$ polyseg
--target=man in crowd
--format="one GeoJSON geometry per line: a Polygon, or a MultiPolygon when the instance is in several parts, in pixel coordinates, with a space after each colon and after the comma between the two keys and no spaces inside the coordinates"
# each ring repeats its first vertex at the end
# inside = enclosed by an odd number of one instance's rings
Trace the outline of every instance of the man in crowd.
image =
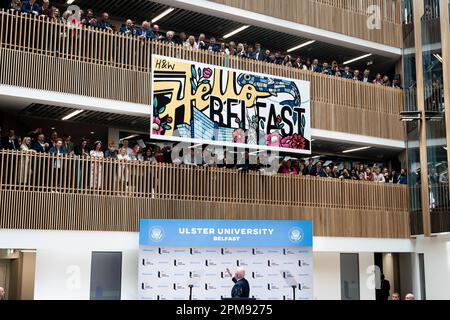
{"type": "Polygon", "coordinates": [[[150,25],[148,21],[143,21],[141,27],[136,33],[136,34],[139,38],[148,40],[153,39],[155,35],[154,34],[152,30],[150,29],[150,25]]]}
{"type": "Polygon", "coordinates": [[[178,42],[181,46],[182,45],[186,42],[187,38],[187,36],[185,32],[180,32],[178,38],[178,42]]]}
{"type": "Polygon", "coordinates": [[[153,38],[157,40],[162,40],[160,41],[164,40],[164,36],[159,33],[159,25],[155,24],[154,24],[152,28],[153,38]]]}
{"type": "Polygon", "coordinates": [[[253,56],[252,58],[259,61],[264,61],[266,57],[261,48],[261,44],[259,43],[255,43],[255,47],[254,49],[253,56]]]}
{"type": "Polygon", "coordinates": [[[95,18],[94,13],[92,9],[88,9],[86,12],[86,17],[82,20],[81,24],[87,27],[95,27],[97,23],[95,18]]]}
{"type": "Polygon", "coordinates": [[[2,139],[2,143],[1,144],[4,149],[13,150],[19,150],[20,147],[18,139],[15,134],[15,132],[12,128],[8,131],[8,135],[2,139]]]}
{"type": "Polygon", "coordinates": [[[43,133],[39,133],[36,140],[32,142],[31,149],[36,151],[37,152],[41,153],[45,153],[49,151],[50,147],[48,143],[45,142],[45,136],[43,133]]]}
{"type": "Polygon", "coordinates": [[[415,296],[411,293],[407,293],[409,294],[406,294],[405,299],[406,300],[415,300],[415,296]]]}
{"type": "Polygon", "coordinates": [[[174,38],[174,32],[172,31],[167,31],[166,36],[166,37],[163,41],[165,42],[163,43],[172,44],[176,44],[176,42],[174,38]]]}
{"type": "Polygon", "coordinates": [[[362,79],[361,81],[365,83],[369,83],[371,82],[370,79],[371,81],[370,76],[370,71],[369,69],[365,69],[363,75],[362,79]]]}
{"type": "Polygon", "coordinates": [[[112,31],[113,29],[111,24],[109,21],[109,14],[105,12],[102,15],[100,20],[97,24],[97,26],[99,29],[112,31]]]}
{"type": "Polygon", "coordinates": [[[211,37],[208,45],[208,50],[213,52],[217,52],[219,51],[219,47],[217,43],[216,44],[216,40],[215,37],[211,37]]]}
{"type": "Polygon", "coordinates": [[[36,3],[36,0],[30,0],[28,1],[23,1],[21,9],[21,12],[31,14],[37,16],[38,16],[41,10],[40,4],[36,3]]]}
{"type": "Polygon", "coordinates": [[[128,35],[132,35],[132,36],[136,35],[136,29],[134,25],[132,20],[130,19],[128,19],[124,25],[122,25],[119,31],[120,33],[128,35]]]}
{"type": "Polygon", "coordinates": [[[311,67],[311,71],[315,72],[320,73],[322,72],[322,68],[319,66],[319,62],[318,59],[314,59],[312,64],[311,67]]]}
{"type": "Polygon", "coordinates": [[[395,301],[399,301],[400,299],[400,294],[396,292],[391,295],[391,300],[395,301]]]}
{"type": "Polygon", "coordinates": [[[353,76],[351,72],[350,73],[350,68],[349,66],[345,66],[344,71],[341,75],[342,78],[351,79],[353,78],[353,76]]]}
{"type": "Polygon", "coordinates": [[[208,44],[206,42],[206,38],[205,34],[201,33],[199,36],[198,40],[197,49],[207,50],[208,48],[208,44]]]}
{"type": "Polygon", "coordinates": [[[356,81],[361,81],[360,76],[360,71],[357,69],[356,69],[353,74],[353,75],[352,79],[356,81]]]}

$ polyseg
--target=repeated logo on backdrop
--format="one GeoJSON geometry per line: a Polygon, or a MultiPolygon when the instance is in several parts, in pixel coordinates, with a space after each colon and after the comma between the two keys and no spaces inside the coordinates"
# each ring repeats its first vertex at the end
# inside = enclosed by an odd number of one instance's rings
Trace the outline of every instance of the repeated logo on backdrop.
{"type": "Polygon", "coordinates": [[[312,247],[311,222],[302,221],[237,221],[211,220],[207,221],[185,220],[141,220],[139,268],[139,298],[146,300],[187,300],[189,296],[189,286],[192,285],[193,299],[217,300],[223,297],[230,297],[233,283],[226,271],[226,267],[233,271],[238,267],[244,267],[251,288],[250,295],[258,299],[268,299],[273,300],[292,299],[294,285],[296,299],[308,300],[313,298],[312,267],[312,247]],[[215,239],[219,232],[239,234],[240,240],[218,241],[224,246],[218,246],[215,239]],[[180,232],[187,238],[180,237],[180,232]],[[196,246],[185,246],[193,243],[196,246]]]}

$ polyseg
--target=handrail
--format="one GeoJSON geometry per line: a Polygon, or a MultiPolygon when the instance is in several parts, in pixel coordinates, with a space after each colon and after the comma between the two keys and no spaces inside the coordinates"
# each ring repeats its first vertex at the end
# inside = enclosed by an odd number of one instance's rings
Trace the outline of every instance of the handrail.
{"type": "MultiPolygon", "coordinates": [[[[7,54],[17,51],[26,53],[30,56],[41,55],[48,57],[53,63],[58,60],[66,62],[77,61],[87,65],[106,68],[115,72],[123,69],[144,74],[150,74],[152,53],[245,70],[311,81],[311,97],[312,101],[398,115],[402,108],[403,102],[402,90],[354,81],[306,71],[291,67],[282,66],[254,60],[239,58],[202,50],[194,50],[178,45],[166,44],[156,41],[141,40],[135,37],[91,28],[70,29],[65,24],[45,18],[11,12],[0,11],[0,45],[7,54]]],[[[150,98],[146,97],[140,103],[147,104],[150,98]]],[[[40,71],[45,74],[45,70],[40,71]]]]}
{"type": "Polygon", "coordinates": [[[143,161],[124,161],[87,157],[77,157],[49,154],[0,150],[0,190],[87,195],[99,195],[119,197],[153,199],[168,199],[236,203],[246,203],[268,205],[283,205],[301,207],[394,211],[408,211],[407,186],[304,176],[295,176],[278,174],[268,175],[257,172],[244,173],[237,170],[212,167],[198,167],[169,164],[153,164],[143,161]]]}

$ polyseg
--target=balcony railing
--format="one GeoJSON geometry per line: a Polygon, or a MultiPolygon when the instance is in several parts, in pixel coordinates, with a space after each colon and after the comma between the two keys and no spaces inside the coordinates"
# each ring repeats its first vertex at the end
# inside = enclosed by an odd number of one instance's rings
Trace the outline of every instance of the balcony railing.
{"type": "Polygon", "coordinates": [[[211,1],[270,16],[336,32],[400,48],[402,44],[401,5],[401,1],[383,0],[306,0],[302,1],[294,0],[280,0],[276,1],[268,0],[209,0],[211,1]],[[370,6],[374,6],[379,9],[381,21],[381,28],[368,28],[369,15],[373,12],[368,10],[370,6]]]}
{"type": "Polygon", "coordinates": [[[394,139],[404,140],[403,128],[399,123],[399,114],[403,107],[403,97],[402,90],[354,81],[263,62],[227,56],[202,50],[194,50],[176,45],[169,45],[154,41],[143,41],[134,37],[92,29],[70,29],[62,23],[20,14],[0,11],[0,84],[67,93],[150,105],[150,62],[152,53],[256,72],[311,81],[311,96],[312,124],[313,128],[394,139]]]}
{"type": "Polygon", "coordinates": [[[75,157],[50,154],[39,154],[0,150],[0,189],[14,191],[62,193],[83,195],[88,194],[135,198],[149,198],[261,204],[324,208],[358,209],[365,210],[402,211],[407,210],[407,188],[401,185],[381,184],[357,181],[277,174],[270,175],[259,172],[244,172],[234,169],[168,164],[153,164],[143,161],[129,161],[83,157],[75,157]]]}

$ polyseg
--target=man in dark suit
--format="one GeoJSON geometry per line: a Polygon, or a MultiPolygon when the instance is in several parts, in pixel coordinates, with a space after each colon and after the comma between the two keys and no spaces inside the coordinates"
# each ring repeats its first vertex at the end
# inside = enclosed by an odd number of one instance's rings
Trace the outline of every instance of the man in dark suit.
{"type": "Polygon", "coordinates": [[[137,36],[142,39],[148,39],[146,40],[153,39],[155,36],[153,32],[150,28],[150,25],[148,21],[143,21],[142,24],[141,28],[136,31],[136,36],[137,36]]]}
{"type": "Polygon", "coordinates": [[[348,67],[347,65],[344,69],[344,73],[343,71],[341,75],[342,78],[351,79],[353,78],[353,74],[350,71],[349,65],[348,67]]]}
{"type": "Polygon", "coordinates": [[[262,49],[261,48],[261,44],[259,43],[255,43],[255,46],[252,58],[259,61],[263,61],[266,60],[266,57],[262,49]]]}
{"type": "Polygon", "coordinates": [[[1,144],[4,149],[13,150],[19,150],[20,146],[17,138],[15,135],[15,131],[12,129],[11,128],[8,132],[8,136],[4,137],[1,144]]]}
{"type": "Polygon", "coordinates": [[[311,71],[319,73],[322,73],[322,69],[320,65],[319,67],[319,63],[318,59],[314,59],[312,64],[311,67],[311,71]]]}
{"type": "Polygon", "coordinates": [[[227,267],[226,271],[229,276],[232,277],[232,281],[234,282],[234,285],[232,289],[231,294],[232,298],[249,298],[250,287],[248,282],[245,278],[245,271],[246,270],[241,267],[239,267],[236,272],[234,277],[233,278],[229,269],[227,267]]]}
{"type": "Polygon", "coordinates": [[[46,153],[49,151],[50,147],[48,143],[46,142],[45,141],[45,137],[43,133],[39,133],[37,137],[37,140],[33,141],[31,147],[32,150],[34,150],[39,153],[46,153]]]}
{"type": "Polygon", "coordinates": [[[363,77],[361,79],[362,82],[369,83],[371,82],[370,74],[370,70],[369,69],[365,69],[364,72],[363,77]]]}

